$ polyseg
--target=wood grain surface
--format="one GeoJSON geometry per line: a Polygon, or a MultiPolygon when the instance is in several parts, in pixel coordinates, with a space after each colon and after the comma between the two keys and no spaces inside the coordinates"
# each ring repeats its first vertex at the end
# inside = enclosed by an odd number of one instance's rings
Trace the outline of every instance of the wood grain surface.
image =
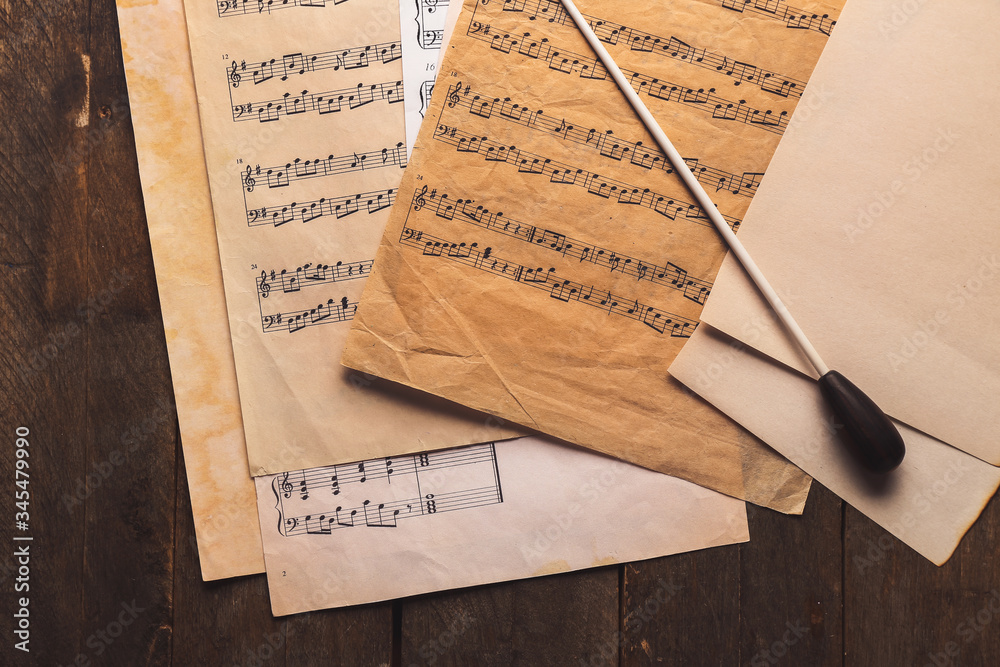
{"type": "Polygon", "coordinates": [[[936,568],[822,487],[815,486],[803,518],[750,507],[751,543],[593,570],[279,619],[271,617],[263,575],[207,584],[201,581],[133,141],[114,2],[0,1],[0,318],[0,480],[0,647],[1,665],[640,665],[1000,665],[1000,505],[993,500],[946,567],[936,568]],[[30,429],[30,530],[14,527],[16,428],[30,429]],[[31,535],[28,592],[14,592],[19,575],[13,535],[31,535]],[[19,597],[30,598],[30,654],[14,649],[19,597]]]}

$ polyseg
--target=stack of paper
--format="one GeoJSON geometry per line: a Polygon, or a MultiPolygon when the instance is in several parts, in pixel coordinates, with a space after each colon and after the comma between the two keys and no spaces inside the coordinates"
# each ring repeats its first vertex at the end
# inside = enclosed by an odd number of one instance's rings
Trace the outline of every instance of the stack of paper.
{"type": "MultiPolygon", "coordinates": [[[[339,348],[359,305],[361,288],[373,270],[371,258],[408,161],[403,129],[405,89],[417,89],[423,105],[408,105],[410,118],[435,112],[426,104],[434,79],[414,77],[436,67],[436,55],[414,53],[413,39],[400,40],[400,19],[417,24],[416,47],[429,51],[443,44],[442,3],[269,3],[188,3],[189,53],[180,3],[119,7],[145,196],[154,246],[204,575],[211,579],[261,570],[261,536],[275,613],[281,614],[645,558],[747,540],[744,503],[716,492],[549,440],[495,441],[521,433],[500,420],[379,381],[373,376],[338,369],[339,348]],[[257,477],[257,522],[248,495],[252,473],[257,477]],[[395,570],[408,574],[376,586],[373,580],[395,570]],[[220,241],[215,245],[206,181],[220,241]],[[234,355],[226,347],[227,318],[234,355]]],[[[686,430],[694,443],[725,442],[741,461],[726,463],[733,492],[788,511],[801,511],[810,480],[725,418],[688,396],[708,422],[686,430]]],[[[765,162],[788,113],[752,119],[742,107],[733,113],[774,137],[750,143],[765,162]]],[[[770,81],[771,71],[762,67],[760,89],[792,103],[798,97],[795,80],[770,81]]],[[[811,58],[819,53],[833,20],[795,19],[810,35],[811,58]]],[[[734,87],[755,81],[742,61],[738,68],[723,54],[726,82],[734,87]]],[[[698,307],[706,292],[692,276],[671,288],[698,307]]],[[[660,157],[645,153],[627,159],[649,173],[667,174],[660,157]]],[[[631,265],[631,256],[604,258],[595,247],[596,265],[606,259],[625,275],[651,270],[631,265]]],[[[727,188],[754,190],[760,175],[748,167],[727,188]]],[[[460,33],[474,32],[474,2],[457,21],[460,33]]],[[[698,58],[704,70],[717,54],[671,54],[668,61],[698,58]]],[[[712,29],[745,17],[723,7],[712,29]]],[[[609,133],[591,150],[620,152],[609,133]]],[[[556,4],[539,3],[535,17],[555,16],[556,4]]],[[[664,264],[658,282],[677,280],[673,264],[664,264]]],[[[712,469],[704,459],[691,468],[691,478],[712,469]]],[[[669,209],[672,215],[698,220],[694,210],[669,209]]],[[[603,91],[610,104],[619,102],[613,90],[603,91]]],[[[722,172],[706,165],[705,178],[722,172]]],[[[686,41],[672,37],[671,52],[686,41]]]]}
{"type": "Polygon", "coordinates": [[[557,0],[471,0],[463,6],[424,0],[357,0],[345,2],[165,0],[153,5],[119,7],[132,110],[204,578],[267,571],[274,613],[279,615],[634,560],[748,540],[744,499],[788,513],[802,512],[812,475],[937,564],[945,561],[999,484],[1000,352],[989,342],[1000,299],[992,200],[999,157],[982,117],[999,95],[979,80],[993,66],[983,25],[1000,12],[984,0],[956,7],[924,6],[900,19],[888,0],[849,7],[832,0],[792,8],[783,2],[581,2],[581,9],[831,365],[851,377],[899,421],[909,450],[901,469],[882,479],[865,474],[848,458],[807,369],[720,240],[557,0]],[[836,37],[811,75],[835,25],[836,37]]]}
{"type": "Polygon", "coordinates": [[[810,371],[737,264],[727,259],[701,319],[716,330],[701,328],[670,369],[674,375],[934,563],[944,563],[1000,483],[1000,357],[995,331],[1000,313],[1000,231],[994,221],[999,210],[994,196],[1000,181],[1000,145],[988,117],[1000,94],[986,79],[1000,62],[989,26],[1000,18],[1000,10],[994,2],[928,3],[911,13],[901,13],[897,2],[882,1],[850,4],[810,83],[823,100],[788,131],[745,220],[740,236],[826,362],[852,379],[902,425],[907,454],[900,469],[882,480],[870,479],[842,452],[815,384],[805,378],[810,371]]]}

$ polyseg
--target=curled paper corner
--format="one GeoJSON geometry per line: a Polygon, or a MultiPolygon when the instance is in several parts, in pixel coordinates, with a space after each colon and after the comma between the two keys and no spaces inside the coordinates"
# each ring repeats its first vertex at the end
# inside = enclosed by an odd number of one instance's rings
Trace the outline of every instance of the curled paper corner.
{"type": "Polygon", "coordinates": [[[742,437],[747,444],[742,451],[744,467],[744,482],[747,487],[745,495],[748,502],[770,508],[785,514],[794,515],[803,514],[812,484],[813,478],[764,442],[747,431],[742,437]],[[766,460],[774,465],[761,465],[766,460]]]}

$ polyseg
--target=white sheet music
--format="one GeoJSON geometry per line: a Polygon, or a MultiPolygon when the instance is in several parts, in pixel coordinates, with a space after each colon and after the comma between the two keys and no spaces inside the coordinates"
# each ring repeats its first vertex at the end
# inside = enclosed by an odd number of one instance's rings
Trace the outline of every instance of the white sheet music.
{"type": "Polygon", "coordinates": [[[277,616],[317,609],[353,605],[454,588],[504,581],[643,559],[749,540],[744,503],[689,483],[554,441],[531,437],[515,440],[285,473],[255,479],[272,611],[277,616]]]}
{"type": "MultiPolygon", "coordinates": [[[[430,102],[444,41],[446,22],[450,7],[449,0],[399,0],[401,28],[401,43],[403,54],[403,72],[404,106],[406,117],[406,143],[408,155],[412,151],[420,125],[430,102]]],[[[455,0],[459,6],[462,0],[455,0]]]]}

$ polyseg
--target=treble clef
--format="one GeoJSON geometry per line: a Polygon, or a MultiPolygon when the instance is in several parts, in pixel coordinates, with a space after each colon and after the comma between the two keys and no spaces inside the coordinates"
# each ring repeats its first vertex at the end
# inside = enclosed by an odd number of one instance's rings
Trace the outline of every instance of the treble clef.
{"type": "Polygon", "coordinates": [[[428,190],[428,186],[424,185],[422,189],[416,193],[414,201],[413,211],[420,211],[427,204],[425,196],[428,190]]]}
{"type": "Polygon", "coordinates": [[[238,71],[238,66],[236,61],[233,61],[231,66],[229,75],[229,79],[233,87],[236,88],[238,87],[241,81],[241,76],[238,71]]]}
{"type": "Polygon", "coordinates": [[[459,90],[460,92],[463,83],[459,82],[450,88],[449,87],[448,102],[448,107],[453,108],[462,101],[459,95],[459,90]]]}
{"type": "Polygon", "coordinates": [[[247,192],[253,192],[256,182],[252,174],[252,167],[248,165],[246,169],[246,174],[244,178],[244,184],[246,188],[247,192]]]}
{"type": "Polygon", "coordinates": [[[282,491],[285,498],[289,498],[291,493],[294,489],[293,484],[288,480],[290,473],[286,471],[281,478],[280,487],[282,491]]]}
{"type": "Polygon", "coordinates": [[[259,289],[261,294],[261,298],[267,298],[271,290],[271,285],[267,279],[267,275],[266,271],[262,271],[260,280],[259,289]]]}

